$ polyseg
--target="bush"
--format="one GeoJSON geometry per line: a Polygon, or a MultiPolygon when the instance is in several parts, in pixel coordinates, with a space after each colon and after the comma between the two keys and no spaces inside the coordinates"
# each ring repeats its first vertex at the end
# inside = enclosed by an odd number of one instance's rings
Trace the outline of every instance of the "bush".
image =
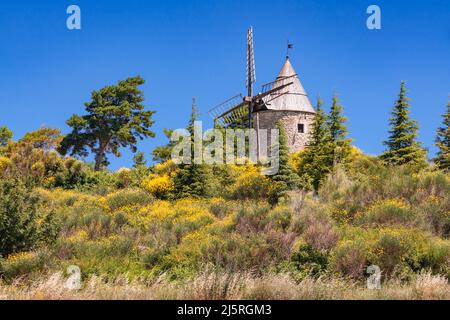
{"type": "Polygon", "coordinates": [[[395,199],[389,199],[380,202],[374,205],[367,210],[358,220],[358,222],[363,224],[370,225],[392,225],[396,224],[409,225],[413,225],[415,222],[415,212],[410,208],[408,204],[401,200],[395,199]]]}
{"type": "Polygon", "coordinates": [[[360,241],[346,241],[341,243],[333,250],[332,255],[332,269],[337,272],[342,276],[346,277],[350,277],[354,279],[362,279],[364,275],[365,268],[367,264],[367,249],[364,244],[360,241]]]}
{"type": "Polygon", "coordinates": [[[416,208],[417,213],[423,216],[424,219],[428,226],[428,229],[435,235],[443,237],[450,237],[450,195],[443,199],[433,196],[431,196],[422,203],[416,208]]]}
{"type": "Polygon", "coordinates": [[[0,273],[5,279],[9,280],[36,272],[41,271],[50,261],[50,254],[46,251],[40,251],[34,252],[26,252],[18,253],[11,255],[6,259],[0,261],[0,273]]]}
{"type": "Polygon", "coordinates": [[[228,188],[227,197],[233,199],[237,200],[256,199],[267,199],[269,195],[270,191],[270,180],[259,172],[259,168],[249,164],[239,166],[230,166],[230,170],[233,170],[236,177],[233,184],[228,188]]]}
{"type": "Polygon", "coordinates": [[[23,183],[17,180],[0,180],[0,256],[6,256],[13,253],[30,250],[37,246],[43,240],[51,240],[52,236],[47,234],[52,227],[53,221],[52,217],[38,213],[38,205],[40,201],[38,194],[33,192],[25,187],[23,183]]]}
{"type": "Polygon", "coordinates": [[[115,211],[123,207],[130,206],[140,205],[141,206],[147,205],[153,202],[154,199],[147,193],[140,189],[124,189],[108,195],[106,198],[106,202],[111,211],[115,211]]]}
{"type": "Polygon", "coordinates": [[[302,235],[307,244],[316,250],[328,250],[334,247],[339,239],[339,233],[335,223],[327,213],[328,208],[315,200],[307,199],[304,204],[299,215],[295,216],[292,223],[292,230],[297,233],[302,235]]]}
{"type": "Polygon", "coordinates": [[[162,174],[164,175],[158,176],[152,175],[143,180],[142,187],[155,197],[159,199],[168,199],[174,190],[175,186],[173,181],[171,177],[167,174],[162,174]]]}
{"type": "Polygon", "coordinates": [[[315,249],[306,243],[301,242],[296,245],[297,248],[294,251],[291,257],[291,262],[295,269],[299,273],[296,277],[303,278],[309,276],[318,276],[326,273],[328,265],[328,258],[327,254],[315,249]]]}
{"type": "Polygon", "coordinates": [[[291,223],[292,217],[292,213],[290,209],[285,206],[283,206],[279,205],[271,210],[268,214],[267,218],[269,222],[270,223],[275,227],[280,229],[284,231],[287,230],[291,223]]]}
{"type": "Polygon", "coordinates": [[[89,179],[89,171],[93,171],[83,162],[71,157],[69,157],[64,160],[64,170],[55,175],[55,187],[61,187],[65,189],[71,189],[87,187],[85,186],[90,183],[89,179]]]}
{"type": "Polygon", "coordinates": [[[117,186],[120,188],[126,188],[130,186],[133,182],[133,172],[131,169],[127,168],[121,168],[116,172],[117,180],[117,186]]]}
{"type": "Polygon", "coordinates": [[[269,213],[271,209],[268,204],[247,202],[241,208],[235,218],[236,230],[240,233],[246,234],[247,233],[256,233],[266,231],[266,227],[268,227],[269,220],[267,218],[269,213]]]}
{"type": "Polygon", "coordinates": [[[303,235],[304,240],[313,248],[317,250],[329,250],[333,248],[337,243],[339,239],[339,235],[337,229],[333,225],[325,223],[326,224],[321,224],[320,222],[316,222],[316,223],[309,225],[305,231],[303,235]]]}
{"type": "Polygon", "coordinates": [[[221,198],[213,198],[210,203],[209,210],[213,215],[219,218],[223,218],[228,215],[232,213],[235,209],[237,205],[235,203],[231,201],[227,201],[221,198]]]}

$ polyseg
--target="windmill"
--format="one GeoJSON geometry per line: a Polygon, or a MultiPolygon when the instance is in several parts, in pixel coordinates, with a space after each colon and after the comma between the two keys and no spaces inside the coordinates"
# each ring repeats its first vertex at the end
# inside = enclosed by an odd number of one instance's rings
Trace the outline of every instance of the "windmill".
{"type": "MultiPolygon", "coordinates": [[[[289,93],[289,88],[294,82],[295,75],[288,77],[277,78],[277,80],[263,85],[260,93],[254,95],[253,90],[253,86],[256,81],[255,65],[253,39],[253,30],[251,26],[247,33],[247,55],[246,80],[247,96],[239,94],[230,98],[213,108],[209,112],[210,116],[214,119],[215,126],[228,127],[233,128],[239,126],[253,128],[252,120],[252,116],[256,111],[265,110],[270,104],[274,100],[281,96],[289,93]]],[[[292,48],[292,44],[288,44],[288,48],[292,48]]],[[[257,133],[259,129],[256,125],[257,133]]]]}

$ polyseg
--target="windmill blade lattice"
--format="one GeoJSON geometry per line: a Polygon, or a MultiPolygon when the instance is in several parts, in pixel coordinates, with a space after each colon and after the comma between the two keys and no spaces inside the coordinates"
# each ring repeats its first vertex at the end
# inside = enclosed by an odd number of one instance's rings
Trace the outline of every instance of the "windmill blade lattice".
{"type": "Polygon", "coordinates": [[[236,115],[236,114],[232,112],[236,109],[240,109],[235,107],[237,107],[243,103],[243,98],[242,94],[239,94],[227,100],[213,108],[208,112],[211,117],[216,121],[225,122],[221,124],[223,124],[235,119],[236,115]]]}

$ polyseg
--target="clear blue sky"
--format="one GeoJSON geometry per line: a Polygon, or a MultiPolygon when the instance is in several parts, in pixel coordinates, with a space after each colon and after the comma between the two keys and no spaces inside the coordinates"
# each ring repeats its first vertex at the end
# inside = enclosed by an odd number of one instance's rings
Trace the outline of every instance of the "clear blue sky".
{"type": "MultiPolygon", "coordinates": [[[[74,113],[81,114],[92,90],[138,74],[146,79],[145,90],[147,108],[158,111],[154,116],[156,137],[138,145],[149,157],[152,148],[166,142],[161,129],[185,127],[190,112],[191,96],[197,97],[202,119],[211,123],[207,112],[209,108],[244,89],[246,28],[250,25],[254,27],[257,85],[272,81],[283,64],[287,39],[294,43],[291,60],[312,100],[319,92],[329,106],[333,91],[339,92],[348,119],[350,134],[357,146],[367,153],[378,154],[383,150],[382,142],[387,136],[389,113],[398,94],[400,80],[406,80],[414,118],[420,122],[420,140],[434,153],[433,141],[436,128],[440,125],[450,91],[450,0],[408,1],[318,0],[245,1],[227,0],[113,1],[97,0],[21,1],[1,1],[0,11],[0,125],[7,125],[14,131],[16,139],[43,125],[57,127],[68,133],[65,121],[74,113]],[[80,5],[82,12],[82,31],[69,31],[66,27],[66,8],[71,4],[80,5]],[[382,30],[372,32],[366,28],[366,8],[371,4],[380,5],[382,12],[382,30]]],[[[131,154],[125,151],[121,159],[111,159],[111,169],[131,165],[131,154]]]]}

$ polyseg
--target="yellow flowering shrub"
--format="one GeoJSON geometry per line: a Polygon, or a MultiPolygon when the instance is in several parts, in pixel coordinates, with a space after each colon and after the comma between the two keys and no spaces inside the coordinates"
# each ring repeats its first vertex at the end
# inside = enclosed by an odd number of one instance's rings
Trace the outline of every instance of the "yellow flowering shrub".
{"type": "Polygon", "coordinates": [[[411,225],[414,223],[415,213],[405,201],[401,199],[388,199],[377,202],[373,205],[366,211],[360,214],[360,217],[358,217],[358,222],[365,224],[376,225],[389,225],[396,224],[411,225]]]}
{"type": "Polygon", "coordinates": [[[154,166],[154,172],[159,175],[162,175],[167,174],[171,176],[173,176],[177,169],[177,165],[171,160],[169,160],[162,163],[159,163],[154,166]]]}
{"type": "Polygon", "coordinates": [[[23,275],[42,270],[44,268],[45,264],[49,262],[50,258],[49,253],[41,250],[42,251],[30,252],[23,252],[14,254],[2,261],[2,276],[7,279],[11,279],[23,275]]]}
{"type": "Polygon", "coordinates": [[[207,203],[198,200],[190,199],[182,199],[175,202],[171,202],[160,200],[148,206],[141,208],[136,216],[132,217],[132,221],[144,229],[148,229],[153,226],[158,225],[164,225],[179,231],[179,232],[183,234],[209,224],[215,221],[215,217],[209,212],[207,203]]]}
{"type": "Polygon", "coordinates": [[[7,157],[0,156],[0,174],[2,174],[11,164],[11,160],[7,157]]]}
{"type": "Polygon", "coordinates": [[[116,174],[118,179],[119,186],[122,187],[126,187],[130,186],[133,180],[132,170],[128,168],[120,168],[117,172],[116,174]]]}
{"type": "Polygon", "coordinates": [[[134,208],[146,205],[150,203],[154,200],[148,193],[141,189],[137,188],[130,188],[126,189],[120,190],[106,196],[106,202],[110,210],[111,211],[115,211],[119,209],[128,208],[134,208]]]}
{"type": "Polygon", "coordinates": [[[229,188],[228,193],[231,198],[236,199],[256,199],[267,198],[270,191],[270,180],[265,176],[260,173],[260,169],[256,166],[247,162],[246,164],[242,165],[229,165],[231,171],[235,177],[235,181],[229,188]]]}
{"type": "Polygon", "coordinates": [[[173,180],[168,174],[164,174],[160,176],[155,175],[151,175],[145,179],[142,183],[142,187],[148,191],[151,194],[157,198],[162,199],[166,199],[173,190],[175,186],[173,180]]]}

